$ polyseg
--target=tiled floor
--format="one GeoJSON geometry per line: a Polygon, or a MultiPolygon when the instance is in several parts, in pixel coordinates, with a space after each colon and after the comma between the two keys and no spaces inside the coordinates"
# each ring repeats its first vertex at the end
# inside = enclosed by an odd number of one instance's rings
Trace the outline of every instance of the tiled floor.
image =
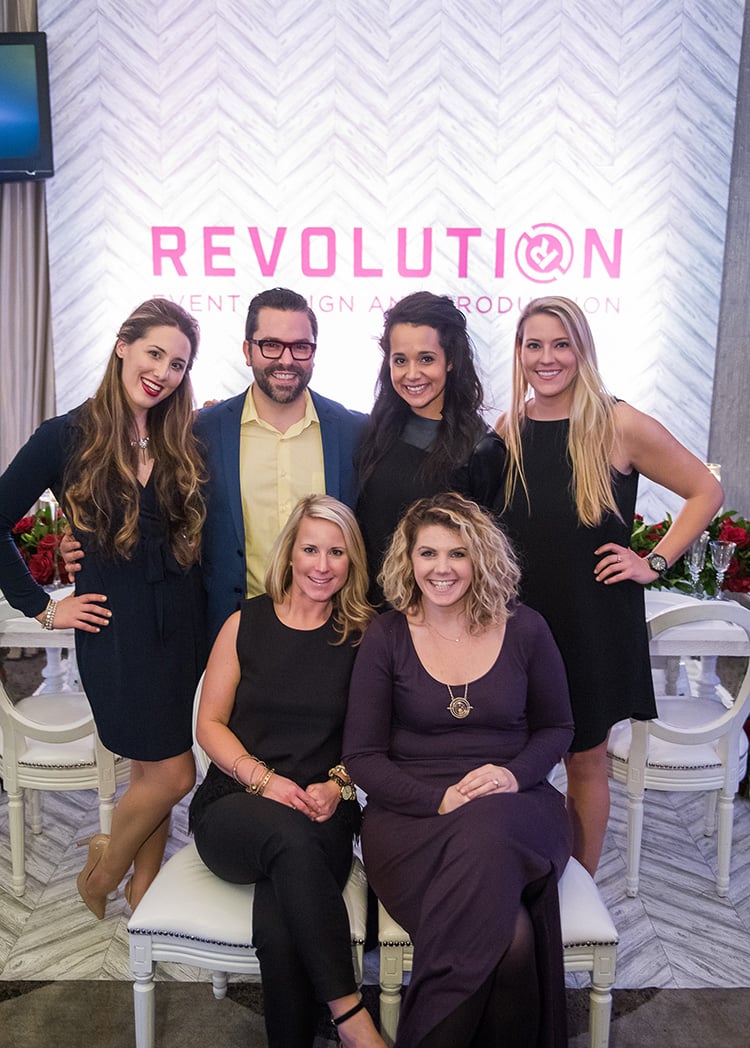
{"type": "MultiPolygon", "coordinates": [[[[703,802],[691,794],[647,794],[640,896],[633,900],[624,897],[625,811],[621,786],[614,785],[611,823],[597,880],[620,934],[616,987],[701,987],[750,985],[750,802],[737,798],[730,895],[720,900],[714,888],[715,841],[702,835],[703,802]]],[[[10,876],[7,800],[3,793],[0,807],[0,979],[129,979],[125,902],[121,895],[109,904],[107,919],[98,923],[76,896],[75,878],[86,856],[74,841],[98,829],[94,792],[44,795],[44,830],[38,837],[27,831],[27,889],[20,899],[7,892],[10,876]]],[[[175,813],[169,851],[177,850],[186,840],[186,814],[184,804],[175,813]]],[[[173,966],[160,970],[162,978],[189,980],[208,977],[192,969],[173,966]]],[[[571,985],[585,985],[586,975],[568,976],[571,985]]]]}

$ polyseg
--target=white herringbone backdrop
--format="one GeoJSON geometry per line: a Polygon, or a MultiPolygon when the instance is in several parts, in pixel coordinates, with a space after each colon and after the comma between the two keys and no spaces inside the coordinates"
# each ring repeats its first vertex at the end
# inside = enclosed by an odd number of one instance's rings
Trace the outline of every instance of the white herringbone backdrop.
{"type": "MultiPolygon", "coordinates": [[[[383,308],[403,294],[423,287],[451,294],[466,312],[478,347],[491,419],[507,402],[511,337],[519,304],[539,294],[562,293],[579,299],[590,317],[610,389],[663,420],[694,452],[706,455],[743,10],[743,0],[606,0],[590,5],[553,0],[162,0],[39,0],[39,25],[49,36],[56,169],[48,194],[58,409],[69,409],[95,388],[120,320],[142,299],[157,293],[177,298],[202,321],[203,343],[195,378],[199,400],[239,392],[249,381],[241,352],[246,302],[262,287],[286,284],[308,295],[322,323],[314,387],[365,411],[371,402],[383,308]]],[[[671,506],[661,491],[646,490],[640,509],[653,518],[671,506]]]]}

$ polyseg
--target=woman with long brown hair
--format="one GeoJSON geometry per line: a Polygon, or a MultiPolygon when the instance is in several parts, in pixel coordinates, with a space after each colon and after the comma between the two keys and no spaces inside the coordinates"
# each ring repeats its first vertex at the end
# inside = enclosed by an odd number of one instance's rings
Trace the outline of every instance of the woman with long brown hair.
{"type": "Polygon", "coordinates": [[[120,327],[103,379],[95,395],[76,409],[42,424],[0,478],[0,587],[13,607],[38,620],[43,629],[75,628],[79,671],[103,745],[132,761],[130,782],[113,815],[111,835],[95,834],[89,842],[88,860],[78,879],[79,894],[98,919],[104,917],[107,895],[117,887],[133,863],[134,871],[125,889],[129,904],[135,906],[157,873],[163,857],[172,806],[193,787],[195,772],[191,749],[191,701],[204,660],[203,598],[198,561],[205,510],[201,490],[203,467],[192,432],[193,398],[189,374],[200,342],[197,322],[179,306],[165,299],[152,299],[139,306],[120,327]],[[13,542],[10,529],[47,487],[56,494],[75,536],[86,553],[76,580],[76,593],[58,601],[33,580],[13,542]]]}

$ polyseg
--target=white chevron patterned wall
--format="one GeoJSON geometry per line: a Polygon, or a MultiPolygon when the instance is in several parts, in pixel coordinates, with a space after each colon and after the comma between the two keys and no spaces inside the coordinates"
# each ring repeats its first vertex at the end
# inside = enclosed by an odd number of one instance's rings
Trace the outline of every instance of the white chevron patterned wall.
{"type": "MultiPolygon", "coordinates": [[[[199,316],[204,336],[195,381],[199,400],[240,391],[249,381],[241,352],[246,302],[261,288],[285,283],[310,297],[322,325],[315,388],[365,410],[371,402],[383,305],[418,287],[452,294],[467,312],[486,382],[489,418],[506,404],[512,331],[519,302],[546,292],[575,296],[589,313],[611,390],[661,418],[687,445],[703,456],[707,441],[743,8],[742,0],[604,0],[589,4],[558,0],[213,0],[39,0],[39,26],[48,33],[57,173],[48,186],[58,408],[69,409],[94,389],[118,324],[137,302],[155,293],[175,297],[199,316]],[[155,237],[165,251],[184,237],[183,276],[168,255],[156,265],[151,231],[154,227],[180,231],[155,237]]],[[[640,508],[652,518],[671,505],[661,491],[644,494],[640,508]]]]}

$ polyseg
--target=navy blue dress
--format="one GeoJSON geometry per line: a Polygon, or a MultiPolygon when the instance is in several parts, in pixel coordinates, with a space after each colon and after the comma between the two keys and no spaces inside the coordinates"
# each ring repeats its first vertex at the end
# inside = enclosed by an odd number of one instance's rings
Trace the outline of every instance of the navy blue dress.
{"type": "MultiPolygon", "coordinates": [[[[113,752],[132,759],[152,761],[174,757],[188,750],[192,743],[192,699],[207,656],[203,592],[199,566],[185,571],[172,555],[165,523],[158,514],[153,478],[140,490],[139,543],[130,559],[104,555],[92,548],[87,535],[76,535],[86,550],[82,568],[76,579],[76,593],[105,593],[112,620],[100,633],[76,632],[76,650],[80,675],[103,744],[113,752]]],[[[49,596],[31,577],[16,549],[10,530],[46,488],[51,488],[60,502],[64,499],[65,471],[76,439],[75,412],[43,422],[0,478],[0,587],[12,606],[32,617],[45,609],[49,596]]]]}

